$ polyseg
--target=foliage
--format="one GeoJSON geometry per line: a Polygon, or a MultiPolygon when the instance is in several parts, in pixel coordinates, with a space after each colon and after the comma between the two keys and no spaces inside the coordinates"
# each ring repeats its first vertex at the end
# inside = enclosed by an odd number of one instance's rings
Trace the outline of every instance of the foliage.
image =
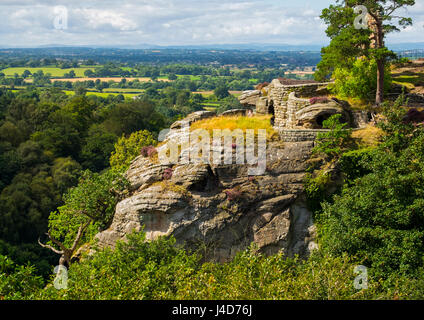
{"type": "Polygon", "coordinates": [[[183,249],[176,247],[173,239],[167,240],[163,238],[152,242],[146,242],[144,233],[128,235],[128,243],[118,243],[115,250],[104,249],[89,257],[85,257],[82,263],[72,265],[69,271],[68,289],[60,291],[48,286],[41,294],[42,299],[113,299],[130,300],[173,299],[179,282],[189,281],[197,266],[198,258],[194,255],[187,254],[183,249]]]}
{"type": "Polygon", "coordinates": [[[370,160],[361,163],[370,173],[353,181],[352,186],[346,186],[341,195],[335,197],[333,204],[325,204],[322,219],[323,228],[322,237],[322,246],[331,254],[341,254],[345,252],[360,259],[377,275],[388,278],[400,275],[409,275],[412,279],[418,274],[419,268],[423,267],[424,208],[424,178],[423,174],[424,152],[424,132],[422,128],[406,124],[401,121],[405,112],[400,106],[403,100],[398,100],[395,104],[389,105],[384,108],[385,121],[380,124],[385,133],[382,144],[373,152],[370,160]]]}
{"type": "Polygon", "coordinates": [[[307,173],[304,180],[305,191],[307,198],[307,202],[309,209],[313,212],[318,212],[321,208],[321,203],[325,200],[330,200],[329,186],[332,182],[331,175],[323,170],[318,170],[316,174],[307,173]]]}
{"type": "Polygon", "coordinates": [[[375,148],[363,148],[365,149],[353,150],[343,153],[339,160],[340,169],[341,169],[345,176],[345,182],[352,183],[356,179],[364,176],[371,172],[368,168],[368,162],[372,161],[372,154],[375,148]]]}
{"type": "Polygon", "coordinates": [[[50,214],[49,221],[50,234],[56,239],[63,242],[65,246],[71,247],[80,226],[91,220],[91,224],[84,235],[83,242],[90,241],[96,233],[107,228],[110,224],[114,215],[115,207],[120,198],[120,193],[124,191],[128,184],[120,172],[115,170],[108,170],[101,174],[91,172],[87,170],[81,176],[78,186],[71,188],[63,197],[65,204],[50,214]]]}
{"type": "Polygon", "coordinates": [[[323,128],[331,130],[329,132],[319,133],[317,137],[316,145],[313,150],[314,153],[321,153],[327,156],[331,160],[338,159],[341,155],[348,147],[351,142],[351,129],[346,129],[347,123],[340,123],[341,115],[339,114],[335,114],[323,122],[323,128]]]}
{"type": "MultiPolygon", "coordinates": [[[[348,68],[339,67],[334,70],[333,75],[335,82],[329,86],[330,89],[333,93],[342,98],[354,98],[366,101],[372,101],[375,97],[376,90],[377,66],[375,60],[369,60],[364,58],[360,58],[353,62],[352,66],[348,68]]],[[[386,65],[386,69],[384,81],[384,87],[386,93],[391,88],[391,78],[389,65],[386,65]]]]}
{"type": "MultiPolygon", "coordinates": [[[[385,289],[380,280],[375,277],[370,277],[367,290],[356,290],[352,284],[356,276],[354,272],[356,262],[346,256],[338,257],[329,257],[316,253],[307,261],[285,257],[281,254],[266,257],[256,253],[254,248],[241,252],[229,263],[201,263],[200,256],[191,254],[175,245],[175,240],[162,238],[149,242],[145,242],[145,236],[141,233],[128,235],[128,243],[118,243],[116,250],[103,249],[91,256],[85,257],[81,263],[72,265],[69,271],[68,289],[59,291],[49,286],[40,292],[39,299],[65,299],[69,300],[92,299],[146,300],[157,299],[208,300],[220,299],[225,300],[255,300],[259,299],[278,300],[294,300],[305,299],[322,300],[345,299],[393,299],[400,291],[394,291],[395,285],[385,289]]],[[[400,279],[396,282],[401,285],[405,293],[401,298],[409,298],[406,283],[400,279]]],[[[415,292],[415,297],[421,294],[415,292]]]]}
{"type": "Polygon", "coordinates": [[[219,85],[214,91],[215,96],[219,99],[223,99],[231,95],[230,94],[228,91],[228,87],[227,87],[224,85],[219,85]]]}
{"type": "Polygon", "coordinates": [[[42,281],[41,277],[35,275],[35,269],[31,266],[19,266],[6,256],[0,255],[0,300],[17,300],[33,298],[35,293],[37,293],[42,287],[42,281]]]}
{"type": "Polygon", "coordinates": [[[154,146],[150,145],[148,146],[144,146],[141,150],[140,152],[142,156],[146,158],[148,157],[150,158],[154,156],[159,153],[158,152],[157,150],[154,146]]]}
{"type": "Polygon", "coordinates": [[[392,32],[401,30],[397,27],[404,28],[412,24],[412,19],[400,16],[396,12],[400,9],[406,8],[415,4],[415,0],[395,0],[391,1],[381,0],[366,0],[362,1],[354,0],[337,0],[335,5],[331,5],[322,11],[321,19],[327,24],[326,34],[331,40],[330,45],[321,50],[322,59],[318,66],[318,70],[315,75],[316,80],[320,80],[332,78],[336,78],[336,90],[346,96],[355,97],[361,96],[370,100],[373,88],[376,93],[375,103],[379,105],[382,101],[385,83],[386,67],[389,61],[397,56],[385,46],[385,37],[392,32]],[[372,27],[368,26],[364,29],[355,27],[354,22],[358,15],[353,9],[358,5],[366,6],[368,15],[372,23],[372,27]],[[373,63],[379,71],[373,72],[373,63]],[[370,86],[370,81],[376,81],[375,85],[370,86]],[[360,67],[361,61],[368,65],[360,67]],[[348,78],[350,83],[342,82],[348,78]],[[364,88],[357,86],[366,84],[364,88]],[[374,75],[368,79],[367,75],[374,75]]]}
{"type": "Polygon", "coordinates": [[[172,168],[168,168],[164,170],[163,177],[164,180],[170,180],[172,178],[173,172],[172,168]]]}
{"type": "Polygon", "coordinates": [[[115,151],[113,151],[110,160],[110,164],[112,168],[120,169],[124,169],[128,167],[132,161],[139,155],[141,150],[145,147],[153,145],[157,143],[150,132],[146,130],[136,132],[132,133],[128,138],[122,136],[115,145],[115,151]]]}
{"type": "Polygon", "coordinates": [[[231,189],[225,190],[224,192],[226,195],[228,200],[231,201],[235,201],[241,198],[243,194],[242,191],[238,188],[233,188],[231,189]]]}

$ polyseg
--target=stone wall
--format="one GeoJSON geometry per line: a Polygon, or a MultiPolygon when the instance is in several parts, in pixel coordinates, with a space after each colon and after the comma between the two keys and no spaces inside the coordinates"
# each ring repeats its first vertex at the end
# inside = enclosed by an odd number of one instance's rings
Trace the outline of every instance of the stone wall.
{"type": "Polygon", "coordinates": [[[310,104],[307,99],[296,98],[301,97],[308,98],[321,95],[326,92],[326,88],[329,83],[312,83],[292,85],[283,85],[277,78],[271,82],[268,88],[268,94],[266,102],[268,108],[263,108],[263,101],[257,109],[257,113],[263,113],[267,109],[268,114],[273,106],[274,110],[275,116],[275,126],[278,128],[294,128],[295,124],[295,112],[310,104]]]}
{"type": "Polygon", "coordinates": [[[291,92],[288,99],[287,104],[287,118],[285,127],[289,128],[293,128],[296,127],[296,112],[310,105],[310,103],[309,99],[305,99],[299,98],[296,97],[296,92],[291,92]]]}
{"type": "MultiPolygon", "coordinates": [[[[305,130],[299,129],[279,129],[278,131],[280,138],[283,142],[298,142],[315,141],[319,133],[329,132],[331,130],[325,129],[303,129],[305,130]]],[[[353,131],[360,130],[360,128],[355,128],[351,130],[353,131]]]]}
{"type": "Polygon", "coordinates": [[[323,132],[327,132],[330,130],[322,129],[307,129],[303,130],[297,129],[281,129],[279,130],[278,130],[280,137],[281,140],[285,142],[295,142],[314,141],[319,133],[323,132]]]}

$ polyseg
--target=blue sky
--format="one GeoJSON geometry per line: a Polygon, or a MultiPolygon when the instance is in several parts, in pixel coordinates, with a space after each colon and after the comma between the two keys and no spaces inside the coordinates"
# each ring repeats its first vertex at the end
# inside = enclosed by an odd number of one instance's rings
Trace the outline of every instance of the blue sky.
{"type": "MultiPolygon", "coordinates": [[[[71,1],[57,0],[0,0],[0,46],[35,46],[51,44],[78,45],[122,45],[147,43],[151,44],[170,45],[256,43],[291,44],[295,45],[308,44],[324,44],[328,41],[324,32],[325,26],[319,18],[321,10],[336,1],[320,0],[298,0],[294,1],[280,0],[171,0],[75,0],[71,1]],[[64,9],[67,13],[67,27],[60,18],[64,9]]],[[[401,10],[399,14],[413,17],[415,24],[400,33],[388,36],[389,43],[416,42],[424,42],[424,0],[416,0],[416,5],[406,11],[401,10]]]]}

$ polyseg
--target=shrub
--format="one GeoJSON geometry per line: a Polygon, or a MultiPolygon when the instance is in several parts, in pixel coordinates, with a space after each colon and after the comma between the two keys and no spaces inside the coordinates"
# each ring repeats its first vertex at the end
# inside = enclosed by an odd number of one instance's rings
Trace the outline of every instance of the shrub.
{"type": "Polygon", "coordinates": [[[141,154],[143,157],[147,157],[151,158],[152,157],[158,153],[156,148],[154,146],[150,145],[151,146],[146,146],[141,149],[141,154]]]}
{"type": "Polygon", "coordinates": [[[230,189],[223,191],[226,193],[228,201],[234,201],[240,199],[242,195],[242,191],[238,188],[232,188],[234,189],[230,189]]]}
{"type": "Polygon", "coordinates": [[[326,155],[331,160],[339,158],[343,152],[347,149],[351,142],[351,135],[352,131],[350,129],[346,129],[347,124],[340,122],[341,114],[335,114],[323,122],[323,127],[326,129],[330,129],[331,131],[323,133],[318,133],[317,138],[316,145],[313,150],[314,153],[321,153],[326,155]]]}
{"type": "Polygon", "coordinates": [[[372,155],[374,148],[366,148],[364,149],[354,150],[344,153],[341,157],[339,161],[340,167],[342,171],[346,177],[345,181],[349,183],[353,182],[356,179],[366,175],[371,172],[368,167],[368,163],[372,160],[372,155]]]}
{"type": "MultiPolygon", "coordinates": [[[[376,88],[377,66],[375,60],[363,59],[357,59],[354,63],[351,69],[336,68],[333,74],[335,80],[334,84],[329,86],[330,90],[342,98],[354,98],[372,102],[375,98],[376,88]]],[[[392,82],[389,64],[387,64],[386,69],[384,83],[384,89],[386,93],[389,90],[392,82]]]]}
{"type": "Polygon", "coordinates": [[[403,276],[413,277],[417,275],[419,268],[424,267],[424,262],[422,258],[424,253],[424,172],[423,168],[424,158],[424,129],[411,126],[402,122],[404,111],[400,109],[398,104],[384,108],[385,122],[380,125],[384,131],[383,143],[374,151],[371,159],[364,168],[371,172],[353,181],[352,186],[346,186],[341,195],[335,197],[333,204],[325,204],[322,217],[323,228],[324,232],[321,240],[322,248],[331,254],[338,255],[346,253],[350,256],[355,256],[364,261],[364,265],[368,266],[374,274],[385,278],[403,276]]]}
{"type": "Polygon", "coordinates": [[[173,169],[172,168],[168,168],[164,170],[163,177],[164,180],[170,180],[172,177],[173,173],[173,169]]]}
{"type": "Polygon", "coordinates": [[[140,147],[144,148],[152,145],[157,143],[150,132],[146,130],[142,130],[144,131],[139,131],[132,134],[127,138],[125,136],[121,137],[115,145],[115,150],[112,154],[110,160],[111,167],[119,169],[126,169],[134,159],[138,156],[140,151],[140,147]]]}
{"type": "Polygon", "coordinates": [[[35,268],[31,266],[18,266],[6,256],[0,255],[0,300],[13,300],[28,299],[32,298],[35,293],[42,288],[43,281],[41,277],[35,275],[35,268]]]}

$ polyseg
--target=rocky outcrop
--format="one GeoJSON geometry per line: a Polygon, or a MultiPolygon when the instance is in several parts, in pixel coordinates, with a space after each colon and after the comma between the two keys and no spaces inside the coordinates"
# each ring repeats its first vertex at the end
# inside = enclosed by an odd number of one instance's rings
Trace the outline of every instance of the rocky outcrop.
{"type": "Polygon", "coordinates": [[[240,95],[239,99],[240,103],[246,107],[256,107],[256,104],[261,95],[261,91],[259,90],[247,90],[249,91],[245,91],[240,95]]]}
{"type": "Polygon", "coordinates": [[[194,122],[209,118],[216,116],[216,113],[212,111],[198,111],[191,114],[183,120],[177,121],[171,125],[171,129],[179,129],[183,127],[185,126],[183,125],[189,125],[194,122]]]}
{"type": "Polygon", "coordinates": [[[234,109],[226,111],[221,114],[223,116],[246,116],[247,114],[247,110],[245,109],[234,109]]]}
{"type": "MultiPolygon", "coordinates": [[[[148,240],[155,239],[160,236],[173,235],[179,243],[189,248],[204,248],[206,259],[210,261],[226,261],[234,257],[236,253],[249,247],[253,241],[259,251],[266,254],[273,254],[281,251],[288,255],[298,254],[305,257],[315,248],[315,232],[311,214],[305,205],[303,181],[313,143],[313,141],[286,143],[274,141],[268,142],[266,172],[260,176],[248,176],[249,165],[223,164],[160,164],[157,159],[140,157],[135,159],[127,173],[131,185],[130,196],[117,205],[113,222],[110,228],[96,236],[100,246],[114,246],[117,240],[124,240],[126,235],[134,230],[138,232],[144,228],[148,240]],[[172,167],[172,177],[168,180],[164,180],[164,171],[172,167]]],[[[174,136],[180,129],[170,131],[169,137],[174,136]]]]}
{"type": "Polygon", "coordinates": [[[344,110],[343,107],[334,101],[327,103],[319,103],[311,105],[301,109],[296,112],[297,126],[313,129],[317,129],[322,128],[322,122],[331,116],[337,114],[341,114],[344,121],[346,122],[350,122],[350,118],[349,113],[344,110]]]}

